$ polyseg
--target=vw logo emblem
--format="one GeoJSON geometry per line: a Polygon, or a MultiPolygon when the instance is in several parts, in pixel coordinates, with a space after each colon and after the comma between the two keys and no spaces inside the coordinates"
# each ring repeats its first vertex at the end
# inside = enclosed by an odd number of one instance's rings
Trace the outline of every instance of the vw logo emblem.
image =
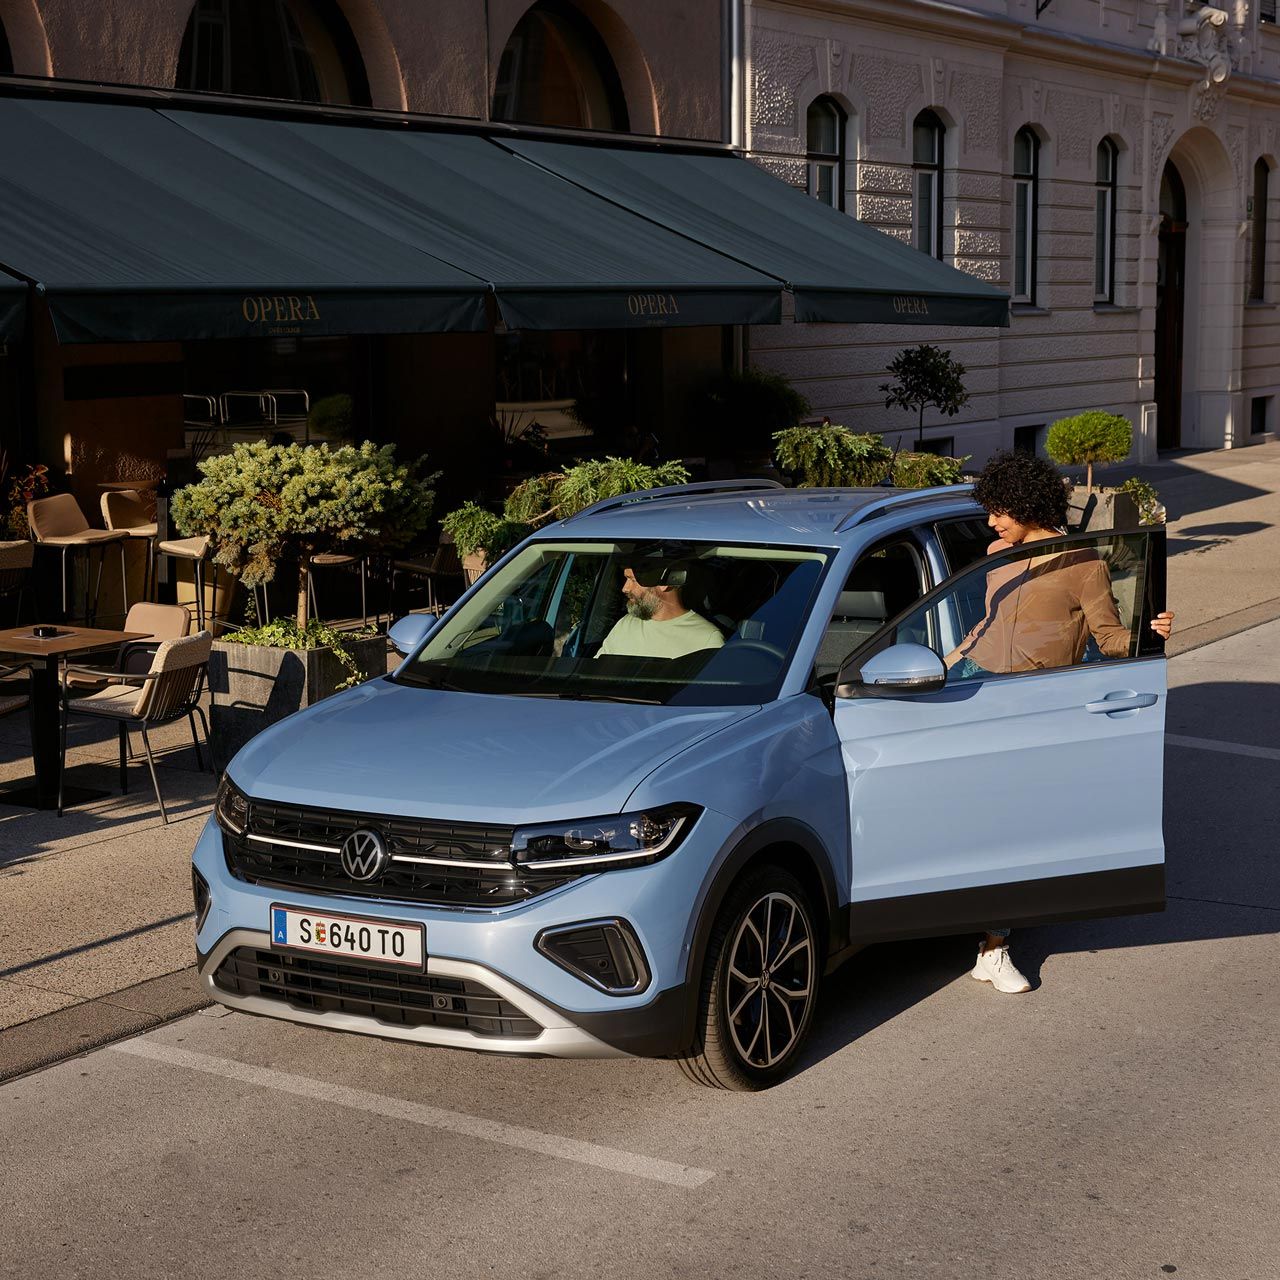
{"type": "Polygon", "coordinates": [[[374,879],[383,872],[390,858],[385,842],[380,834],[368,829],[359,829],[347,836],[341,845],[340,859],[343,870],[351,879],[363,881],[374,879]]]}

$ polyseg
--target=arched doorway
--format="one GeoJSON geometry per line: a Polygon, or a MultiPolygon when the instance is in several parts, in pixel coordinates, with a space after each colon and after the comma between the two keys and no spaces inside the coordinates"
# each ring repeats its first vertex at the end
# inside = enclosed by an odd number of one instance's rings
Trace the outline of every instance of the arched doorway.
{"type": "Polygon", "coordinates": [[[179,54],[176,88],[303,101],[371,106],[369,83],[354,36],[336,0],[195,0],[179,54]]]}
{"type": "Polygon", "coordinates": [[[564,0],[540,0],[519,21],[504,47],[497,73],[492,109],[495,120],[617,131],[629,130],[629,115],[619,73],[603,37],[576,6],[564,0]]]}
{"type": "Polygon", "coordinates": [[[1159,198],[1159,233],[1155,339],[1154,396],[1157,406],[1157,441],[1159,448],[1222,448],[1241,443],[1241,403],[1241,363],[1244,244],[1239,234],[1244,208],[1243,176],[1237,175],[1224,143],[1209,128],[1196,127],[1178,139],[1163,170],[1159,198]]]}
{"type": "Polygon", "coordinates": [[[1187,209],[1185,185],[1174,163],[1169,161],[1165,164],[1160,187],[1160,214],[1155,331],[1155,399],[1157,407],[1157,442],[1159,450],[1178,448],[1181,441],[1181,423],[1186,267],[1187,209]]]}

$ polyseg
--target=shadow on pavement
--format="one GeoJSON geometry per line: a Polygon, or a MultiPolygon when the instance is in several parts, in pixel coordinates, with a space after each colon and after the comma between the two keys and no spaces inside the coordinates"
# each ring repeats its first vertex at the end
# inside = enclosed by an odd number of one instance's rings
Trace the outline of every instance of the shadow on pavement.
{"type": "Polygon", "coordinates": [[[1170,535],[1167,540],[1168,555],[1175,555],[1190,552],[1202,552],[1227,543],[1237,538],[1273,527],[1270,523],[1259,521],[1241,521],[1201,525],[1190,528],[1179,528],[1176,535],[1170,535]]]}

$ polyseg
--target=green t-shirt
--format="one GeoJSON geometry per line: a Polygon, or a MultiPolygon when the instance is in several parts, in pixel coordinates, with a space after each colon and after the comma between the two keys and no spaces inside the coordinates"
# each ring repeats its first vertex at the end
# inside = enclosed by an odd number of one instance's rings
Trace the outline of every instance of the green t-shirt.
{"type": "Polygon", "coordinates": [[[715,625],[694,611],[688,611],[675,618],[666,621],[642,620],[628,613],[617,622],[606,637],[596,656],[627,656],[645,658],[676,659],[695,652],[722,647],[725,638],[715,625]]]}

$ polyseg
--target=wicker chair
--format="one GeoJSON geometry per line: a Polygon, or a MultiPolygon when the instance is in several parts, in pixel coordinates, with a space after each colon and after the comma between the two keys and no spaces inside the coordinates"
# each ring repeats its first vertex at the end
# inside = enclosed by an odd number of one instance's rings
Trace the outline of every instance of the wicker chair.
{"type": "Polygon", "coordinates": [[[124,642],[113,657],[78,665],[75,673],[66,675],[66,681],[72,688],[87,692],[101,688],[114,674],[147,674],[153,657],[161,642],[188,636],[191,629],[191,614],[185,606],[139,602],[130,607],[122,629],[128,632],[142,632],[150,638],[124,642]],[[94,668],[98,675],[81,674],[94,668]]]}
{"type": "Polygon", "coordinates": [[[19,541],[0,541],[0,599],[16,596],[13,625],[20,625],[23,596],[30,574],[34,552],[33,544],[27,538],[19,541]]]}
{"type": "MultiPolygon", "coordinates": [[[[463,566],[453,539],[447,534],[442,534],[440,543],[433,552],[392,560],[390,596],[394,602],[397,577],[402,575],[425,581],[428,595],[428,611],[437,615],[443,611],[443,606],[437,593],[436,584],[442,580],[450,580],[462,587],[464,578],[463,566]]],[[[394,604],[391,610],[394,616],[394,604]]]]}
{"type": "MultiPolygon", "coordinates": [[[[28,706],[29,698],[26,693],[16,693],[11,686],[0,683],[0,717],[28,706]]],[[[29,676],[29,668],[25,666],[16,666],[12,667],[0,665],[0,682],[9,681],[24,675],[29,676]]]]}
{"type": "MultiPolygon", "coordinates": [[[[127,793],[128,732],[132,727],[140,729],[153,786],[164,823],[169,821],[156,772],[148,729],[188,718],[199,765],[205,767],[194,717],[199,716],[208,747],[208,727],[199,700],[203,688],[212,644],[212,633],[204,630],[196,635],[162,642],[153,657],[148,671],[143,675],[115,674],[104,688],[86,696],[73,697],[70,684],[63,682],[58,813],[62,815],[67,723],[71,715],[77,715],[113,721],[118,725],[122,793],[127,793]]],[[[67,674],[102,674],[93,669],[67,666],[67,674]]]]}
{"type": "Polygon", "coordinates": [[[142,600],[149,601],[154,590],[155,550],[159,524],[148,518],[149,512],[142,496],[137,490],[108,490],[101,495],[100,504],[105,526],[110,530],[124,531],[127,541],[145,541],[146,553],[142,600]]]}

